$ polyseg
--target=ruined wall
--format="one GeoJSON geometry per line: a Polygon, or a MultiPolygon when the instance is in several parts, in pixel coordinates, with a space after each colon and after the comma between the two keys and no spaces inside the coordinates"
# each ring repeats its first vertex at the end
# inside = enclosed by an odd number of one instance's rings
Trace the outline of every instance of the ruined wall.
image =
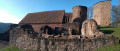
{"type": "Polygon", "coordinates": [[[87,7],[83,6],[76,6],[74,7],[73,8],[73,12],[72,17],[70,23],[75,23],[75,22],[79,23],[79,34],[81,31],[81,29],[83,21],[87,19],[87,7]]]}
{"type": "Polygon", "coordinates": [[[84,36],[88,37],[101,36],[105,34],[101,32],[100,32],[98,28],[98,26],[95,20],[91,19],[87,20],[86,20],[83,22],[81,32],[83,37],[84,36]]]}
{"type": "Polygon", "coordinates": [[[38,44],[37,43],[39,42],[35,40],[38,40],[34,38],[37,37],[38,34],[34,32],[34,31],[31,25],[19,25],[19,26],[10,31],[10,42],[9,40],[10,47],[12,45],[13,46],[17,46],[18,48],[29,49],[27,50],[31,49],[36,50],[38,46],[37,46],[38,44]],[[37,45],[36,45],[36,44],[37,44],[37,45]]]}
{"type": "Polygon", "coordinates": [[[55,29],[55,27],[62,27],[62,24],[31,24],[35,32],[39,33],[40,31],[41,26],[46,26],[47,25],[52,28],[55,29]]]}
{"type": "Polygon", "coordinates": [[[67,29],[71,28],[72,30],[72,34],[75,35],[80,35],[80,27],[79,23],[66,23],[68,24],[63,24],[63,27],[67,29]]]}
{"type": "Polygon", "coordinates": [[[9,47],[9,42],[7,41],[0,40],[0,49],[4,48],[9,47]]]}
{"type": "Polygon", "coordinates": [[[67,38],[69,37],[64,38],[60,37],[62,38],[52,38],[54,37],[45,38],[41,36],[43,34],[35,34],[32,27],[29,25],[25,26],[21,25],[23,26],[19,26],[14,29],[10,31],[10,45],[15,46],[21,49],[24,49],[36,51],[91,51],[95,49],[111,45],[115,44],[119,42],[119,39],[113,36],[109,35],[105,35],[101,37],[96,37],[89,39],[91,38],[67,38]]]}
{"type": "Polygon", "coordinates": [[[95,49],[100,48],[111,45],[116,44],[116,42],[115,37],[109,36],[104,35],[106,36],[97,38],[89,39],[83,39],[85,38],[78,39],[80,38],[76,39],[78,38],[70,39],[49,39],[51,38],[45,39],[41,39],[40,45],[41,43],[40,47],[41,46],[40,50],[43,51],[93,51],[95,49]]]}
{"type": "Polygon", "coordinates": [[[44,38],[34,39],[27,36],[22,36],[24,37],[18,37],[18,38],[15,43],[15,46],[19,48],[24,49],[36,51],[93,51],[95,49],[105,47],[111,45],[119,43],[118,42],[118,41],[115,37],[111,36],[107,36],[96,38],[91,39],[87,39],[81,38],[82,39],[77,38],[71,39],[65,39],[61,38],[63,39],[55,38],[44,38]]]}
{"type": "Polygon", "coordinates": [[[74,8],[73,6],[73,11],[72,22],[80,22],[80,23],[84,21],[85,19],[86,21],[87,15],[87,7],[83,6],[75,6],[74,8]]]}
{"type": "Polygon", "coordinates": [[[105,26],[109,26],[111,23],[111,1],[102,1],[104,2],[100,2],[94,5],[93,14],[93,19],[95,19],[98,24],[98,25],[105,26]]]}

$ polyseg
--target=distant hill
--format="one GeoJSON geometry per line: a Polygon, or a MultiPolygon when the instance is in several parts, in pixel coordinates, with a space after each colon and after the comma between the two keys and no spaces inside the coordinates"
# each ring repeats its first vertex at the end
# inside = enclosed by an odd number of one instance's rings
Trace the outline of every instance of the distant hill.
{"type": "Polygon", "coordinates": [[[9,24],[10,25],[14,23],[1,23],[0,21],[0,33],[1,33],[5,32],[8,28],[9,24]]]}

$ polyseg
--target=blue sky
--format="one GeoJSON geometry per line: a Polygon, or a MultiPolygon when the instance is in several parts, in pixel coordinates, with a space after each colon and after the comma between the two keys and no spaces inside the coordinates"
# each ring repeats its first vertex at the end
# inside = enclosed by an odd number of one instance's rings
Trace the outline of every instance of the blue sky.
{"type": "MultiPolygon", "coordinates": [[[[26,14],[36,12],[48,11],[55,10],[65,10],[67,12],[72,12],[72,7],[76,6],[77,5],[81,5],[89,7],[92,6],[97,3],[101,1],[105,1],[103,0],[0,0],[0,22],[11,23],[18,23],[20,20],[26,16],[26,14]]],[[[113,0],[112,3],[112,5],[117,5],[118,4],[118,0],[113,0]]]]}

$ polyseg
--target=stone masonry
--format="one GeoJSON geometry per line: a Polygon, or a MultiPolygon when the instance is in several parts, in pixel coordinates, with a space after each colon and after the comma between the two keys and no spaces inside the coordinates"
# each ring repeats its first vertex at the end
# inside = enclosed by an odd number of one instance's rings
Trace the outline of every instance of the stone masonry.
{"type": "Polygon", "coordinates": [[[83,6],[76,6],[74,7],[73,8],[73,13],[72,20],[70,21],[75,22],[79,22],[80,23],[87,19],[87,7],[83,6]]]}
{"type": "Polygon", "coordinates": [[[104,2],[100,2],[94,5],[93,16],[93,20],[86,20],[87,18],[87,7],[85,6],[77,6],[73,7],[73,13],[65,13],[65,10],[51,11],[39,12],[35,13],[31,13],[27,14],[27,16],[22,20],[21,21],[18,25],[14,25],[10,26],[7,32],[8,37],[7,35],[5,39],[6,40],[7,39],[9,41],[1,41],[0,39],[0,48],[2,48],[8,45],[13,46],[15,46],[21,49],[23,49],[35,51],[93,51],[95,49],[104,47],[119,43],[119,39],[118,38],[111,35],[108,35],[103,33],[99,31],[98,26],[98,25],[105,26],[109,26],[111,23],[111,1],[102,1],[104,2]]]}
{"type": "Polygon", "coordinates": [[[90,37],[99,36],[101,36],[105,34],[101,32],[100,32],[98,28],[98,26],[95,20],[90,20],[92,19],[88,20],[85,20],[82,25],[82,30],[81,28],[82,36],[90,37]]]}
{"type": "Polygon", "coordinates": [[[44,33],[37,34],[35,33],[31,25],[19,25],[19,26],[10,31],[10,45],[15,46],[21,49],[25,49],[35,51],[93,51],[95,49],[111,45],[119,43],[119,39],[113,36],[109,35],[103,35],[102,37],[86,38],[81,38],[75,37],[69,38],[69,36],[55,37],[47,37],[47,38],[42,36],[43,34],[44,33]]]}
{"type": "Polygon", "coordinates": [[[111,23],[111,1],[104,1],[100,2],[94,5],[93,14],[93,19],[95,19],[98,24],[98,25],[105,26],[109,26],[111,23]]]}
{"type": "Polygon", "coordinates": [[[34,31],[31,25],[20,25],[12,30],[10,31],[10,41],[9,42],[10,43],[10,46],[12,45],[12,46],[15,46],[19,48],[22,48],[22,49],[28,49],[29,50],[30,49],[36,50],[37,49],[37,45],[38,45],[37,43],[38,43],[38,41],[36,41],[37,39],[35,39],[36,36],[39,35],[33,31],[34,31]],[[36,44],[37,44],[37,45],[36,44]]]}

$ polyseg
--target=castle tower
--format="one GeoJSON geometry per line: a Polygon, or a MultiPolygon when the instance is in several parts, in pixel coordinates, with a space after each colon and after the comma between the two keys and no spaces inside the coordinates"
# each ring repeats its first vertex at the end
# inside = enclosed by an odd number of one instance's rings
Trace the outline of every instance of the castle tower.
{"type": "Polygon", "coordinates": [[[74,8],[73,6],[73,11],[72,22],[79,22],[80,23],[84,21],[85,19],[86,21],[87,15],[87,7],[83,6],[75,6],[74,8]]]}
{"type": "Polygon", "coordinates": [[[73,12],[71,20],[71,23],[75,23],[79,24],[79,34],[81,31],[83,21],[87,19],[87,7],[83,6],[76,6],[74,7],[73,8],[73,12]]]}
{"type": "Polygon", "coordinates": [[[103,1],[101,2],[100,2],[94,5],[93,14],[93,19],[96,20],[97,24],[103,26],[109,26],[111,23],[111,1],[103,1]]]}

